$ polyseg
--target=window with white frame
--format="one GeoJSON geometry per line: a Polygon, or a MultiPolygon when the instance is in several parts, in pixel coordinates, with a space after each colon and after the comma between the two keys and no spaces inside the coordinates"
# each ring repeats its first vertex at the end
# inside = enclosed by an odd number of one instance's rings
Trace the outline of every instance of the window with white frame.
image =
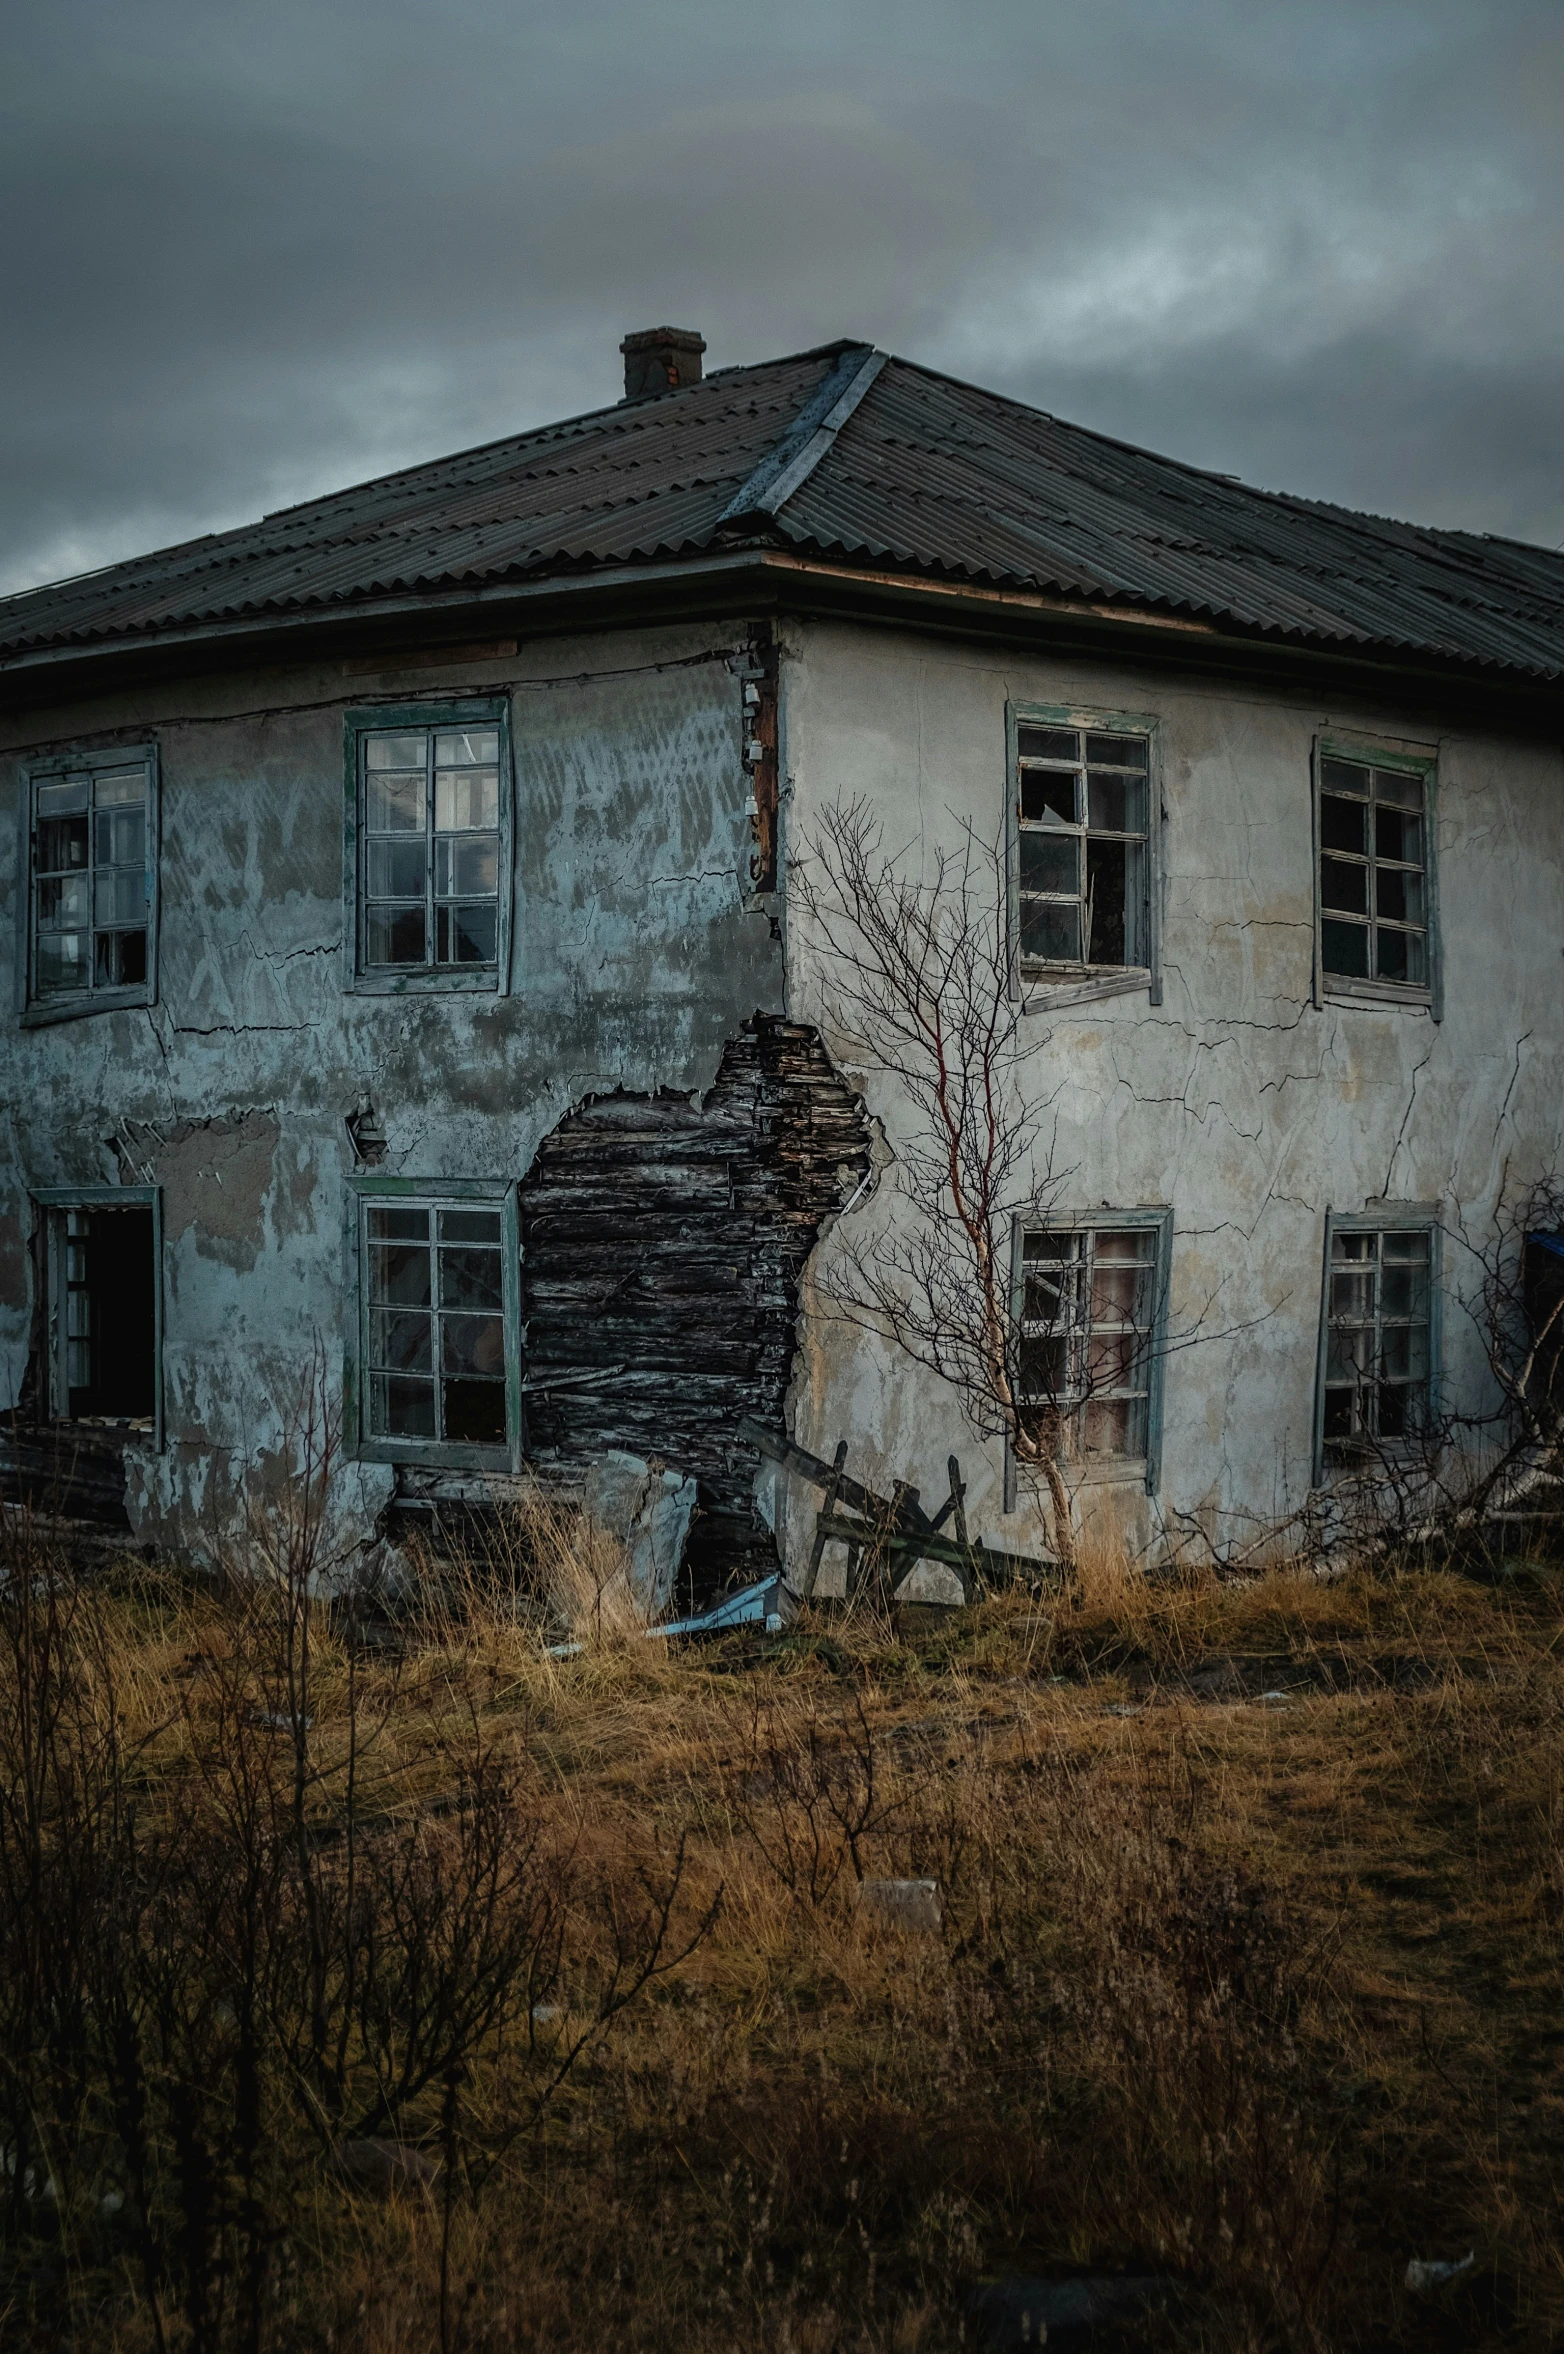
{"type": "Polygon", "coordinates": [[[1427,1428],[1430,1419],[1434,1363],[1435,1230],[1429,1224],[1382,1225],[1356,1220],[1332,1223],[1328,1252],[1321,1436],[1326,1457],[1342,1459],[1383,1442],[1405,1441],[1427,1428]]]}
{"type": "Polygon", "coordinates": [[[1020,1372],[1024,1414],[1056,1432],[1059,1453],[1066,1458],[1146,1458],[1151,1451],[1158,1323],[1164,1283],[1165,1223],[1160,1219],[1118,1224],[1106,1216],[1102,1224],[1028,1229],[1022,1234],[1020,1372]]]}
{"type": "Polygon", "coordinates": [[[1149,845],[1150,819],[1150,734],[1111,726],[1066,726],[1019,719],[1016,727],[1017,771],[1015,793],[1019,954],[1023,973],[1045,975],[1149,968],[1151,961],[1149,845]]]}
{"type": "Polygon", "coordinates": [[[33,1009],[63,1011],[148,1001],[151,994],[156,879],[154,762],[150,752],[81,754],[58,766],[36,767],[30,772],[28,1002],[33,1009]]]}
{"type": "Polygon", "coordinates": [[[1319,884],[1321,969],[1327,985],[1371,984],[1427,992],[1431,969],[1428,810],[1429,770],[1412,765],[1395,765],[1323,752],[1319,768],[1319,884]]]}
{"type": "Polygon", "coordinates": [[[364,1331],[364,1433],[369,1440],[488,1450],[506,1448],[512,1426],[511,1389],[517,1378],[518,1314],[513,1211],[507,1199],[454,1198],[434,1189],[425,1197],[410,1191],[364,1197],[360,1203],[364,1331]]]}
{"type": "Polygon", "coordinates": [[[459,714],[420,721],[398,711],[379,726],[360,716],[353,732],[356,748],[356,973],[360,979],[393,985],[417,978],[494,986],[501,965],[505,924],[506,768],[505,733],[499,712],[487,708],[476,717],[459,714]]]}

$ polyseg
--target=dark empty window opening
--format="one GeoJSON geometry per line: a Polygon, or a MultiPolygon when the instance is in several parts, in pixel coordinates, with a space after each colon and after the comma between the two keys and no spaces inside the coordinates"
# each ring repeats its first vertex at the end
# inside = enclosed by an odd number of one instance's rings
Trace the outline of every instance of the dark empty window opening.
{"type": "Polygon", "coordinates": [[[91,1000],[110,992],[145,992],[148,980],[153,881],[150,770],[147,759],[104,756],[99,763],[32,778],[31,871],[32,922],[30,996],[35,1003],[91,1000]]]}
{"type": "Polygon", "coordinates": [[[70,1420],[127,1422],[150,1428],[155,1418],[157,1369],[155,1228],[152,1208],[139,1206],[67,1208],[54,1212],[54,1279],[52,1305],[55,1334],[55,1411],[70,1420]]]}
{"type": "Polygon", "coordinates": [[[1323,1433],[1327,1454],[1342,1459],[1377,1443],[1409,1440],[1428,1425],[1432,1374],[1432,1236],[1427,1228],[1334,1231],[1329,1263],[1323,1433]]]}
{"type": "Polygon", "coordinates": [[[1023,1297],[1020,1366],[1027,1416],[1054,1426],[1064,1458],[1103,1457],[1141,1458],[1147,1454],[1158,1290],[1159,1231],[1153,1227],[1117,1228],[1107,1224],[1087,1230],[1031,1230],[1022,1239],[1023,1297]]]}
{"type": "Polygon", "coordinates": [[[366,973],[495,969],[499,957],[501,765],[501,731],[494,726],[376,729],[362,735],[360,969],[366,973]]]}
{"type": "Polygon", "coordinates": [[[1148,968],[1151,963],[1147,857],[1150,745],[1144,734],[1023,723],[1018,726],[1018,879],[1020,954],[1023,972],[1059,972],[1148,968]]]}
{"type": "Polygon", "coordinates": [[[365,1204],[366,1297],[368,1316],[368,1434],[377,1439],[500,1448],[507,1444],[507,1363],[504,1250],[505,1219],[501,1207],[400,1200],[365,1204]]]}
{"type": "Polygon", "coordinates": [[[1427,786],[1425,774],[1326,757],[1321,760],[1319,893],[1321,966],[1325,976],[1334,981],[1384,983],[1425,991],[1429,984],[1427,786]]]}

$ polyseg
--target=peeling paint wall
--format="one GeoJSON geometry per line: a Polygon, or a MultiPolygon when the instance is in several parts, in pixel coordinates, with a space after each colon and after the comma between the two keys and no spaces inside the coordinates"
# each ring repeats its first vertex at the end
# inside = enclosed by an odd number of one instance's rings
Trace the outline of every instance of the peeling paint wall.
{"type": "MultiPolygon", "coordinates": [[[[241,1496],[281,1476],[318,1349],[336,1395],[356,1297],[345,1234],[350,1112],[367,1093],[385,1125],[388,1173],[519,1180],[544,1137],[589,1096],[706,1090],[747,1017],[782,1000],[781,947],[769,913],[748,904],[753,840],[739,676],[748,630],[739,624],[537,642],[509,659],[366,672],[362,664],[218,677],[6,716],[0,741],[0,891],[9,935],[26,912],[17,874],[22,768],[34,748],[156,740],[162,772],[162,922],[158,1004],[22,1029],[11,1013],[0,1152],[0,1400],[20,1397],[34,1344],[34,1189],[119,1182],[163,1187],[165,1448],[133,1436],[126,1449],[129,1515],[143,1539],[208,1551],[242,1526],[241,1496]],[[514,975],[509,996],[353,996],[343,990],[343,711],[383,702],[446,702],[467,691],[510,694],[516,777],[514,975]]],[[[353,1465],[340,1475],[346,1525],[377,1513],[394,1478],[382,1465],[353,1465]]]]}
{"type": "MultiPolygon", "coordinates": [[[[1225,1544],[1299,1505],[1310,1484],[1325,1212],[1389,1201],[1440,1203],[1447,1231],[1490,1232],[1498,1184],[1560,1166],[1564,1120],[1559,1005],[1564,973],[1564,760],[1556,743],[1434,728],[1416,700],[1356,705],[1103,664],[1011,656],[906,634],[821,623],[789,629],[782,659],[786,841],[797,846],[829,803],[864,796],[883,820],[886,845],[958,846],[964,820],[991,841],[1005,823],[1007,700],[1158,715],[1163,771],[1162,1005],[1140,991],[1027,1015],[1029,1079],[1056,1100],[1063,1211],[1173,1206],[1171,1331],[1206,1335],[1166,1360],[1161,1487],[1152,1498],[1138,1478],[1089,1482],[1082,1515],[1153,1547],[1189,1515],[1225,1544]],[[1312,748],[1318,732],[1438,745],[1438,880],[1444,967],[1444,1020],[1419,1007],[1313,1004],[1312,748]]],[[[794,1402],[799,1440],[827,1457],[845,1434],[862,1475],[904,1476],[942,1494],[947,1452],[962,1455],[975,1526],[1017,1539],[1035,1535],[1035,1520],[1004,1516],[1002,1448],[975,1440],[943,1385],[863,1348],[850,1330],[813,1318],[794,1402]]],[[[1457,1242],[1445,1250],[1447,1394],[1478,1405],[1488,1394],[1476,1333],[1461,1304],[1473,1273],[1457,1242]]],[[[882,1078],[827,1039],[896,1147],[903,1107],[882,1078]]],[[[794,970],[788,1009],[800,1020],[823,1016],[818,974],[794,970]]],[[[865,1223],[890,1214],[892,1186],[851,1213],[865,1223]]],[[[830,1239],[811,1273],[817,1289],[830,1286],[830,1239]]]]}
{"type": "MultiPolygon", "coordinates": [[[[17,1401],[36,1362],[36,1190],[102,1184],[162,1187],[165,1445],[128,1441],[125,1510],[142,1540],[210,1552],[243,1532],[246,1503],[283,1482],[314,1378],[337,1398],[357,1296],[345,1215],[354,1157],[347,1121],[367,1095],[385,1127],[389,1175],[520,1180],[539,1263],[535,1372],[604,1365],[612,1315],[590,1283],[577,1300],[541,1215],[596,1218],[594,1251],[612,1243],[613,1202],[571,1200],[572,1171],[597,1185],[603,1129],[621,1115],[645,1131],[622,1222],[628,1232],[664,1144],[700,1171],[688,1255],[708,1273],[699,1316],[732,1321],[745,1382],[772,1412],[791,1373],[795,1435],[827,1458],[844,1435],[862,1477],[943,1492],[945,1456],[961,1454],[974,1530],[1012,1541],[1035,1533],[1004,1508],[1001,1452],[972,1438],[953,1396],[826,1313],[836,1214],[865,1147],[855,1088],[894,1156],[902,1110],[881,1076],[832,1038],[799,1197],[723,1259],[721,1220],[766,1161],[764,1090],[742,1109],[749,1142],[725,1136],[733,1051],[762,1015],[820,1021],[818,977],[800,964],[785,980],[776,900],[756,891],[748,726],[733,660],[751,634],[740,624],[542,641],[491,660],[220,675],[8,717],[0,728],[0,903],[20,922],[18,790],[30,750],[155,739],[163,793],[162,926],[158,1004],[10,1032],[0,1142],[0,1397],[17,1401]],[[446,702],[465,692],[509,695],[516,770],[514,977],[510,995],[353,996],[343,990],[343,711],[377,703],[446,702]],[[791,1360],[793,1284],[809,1306],[801,1355],[791,1360]]],[[[828,802],[865,795],[891,843],[955,846],[964,820],[991,835],[1004,823],[1007,700],[1157,713],[1163,758],[1162,1004],[1136,992],[1028,1015],[1032,1071],[1056,1098],[1062,1209],[1173,1207],[1172,1327],[1201,1335],[1168,1361],[1161,1485],[1093,1480],[1085,1510],[1148,1546],[1191,1516],[1224,1543],[1298,1504],[1310,1475],[1324,1212],[1381,1199],[1438,1203],[1480,1236],[1500,1181],[1559,1164],[1563,1110],[1557,1006],[1564,954],[1564,764],[1557,746],[1461,731],[1440,739],[1439,864],[1446,1012],[1312,1003],[1311,745],[1321,729],[1424,742],[1435,733],[1414,700],[1371,707],[819,621],[782,633],[782,861],[828,802]]],[[[593,1410],[536,1397],[538,1453],[576,1471],[596,1442],[646,1444],[663,1406],[636,1421],[625,1394],[593,1410]]],[[[345,1544],[369,1530],[397,1484],[386,1465],[343,1463],[333,1506],[345,1544]]],[[[709,1512],[743,1520],[743,1466],[713,1441],[699,1470],[709,1512]]],[[[1453,1311],[1444,1326],[1452,1387],[1476,1398],[1483,1379],[1472,1327],[1453,1311]]],[[[895,1169],[846,1213],[869,1223],[891,1214],[895,1169]]],[[[711,1438],[681,1427],[669,1391],[670,1460],[711,1438]]],[[[676,1261],[673,1246],[637,1260],[653,1293],[676,1261]]],[[[783,1118],[814,1118],[782,1089],[783,1118]]]]}

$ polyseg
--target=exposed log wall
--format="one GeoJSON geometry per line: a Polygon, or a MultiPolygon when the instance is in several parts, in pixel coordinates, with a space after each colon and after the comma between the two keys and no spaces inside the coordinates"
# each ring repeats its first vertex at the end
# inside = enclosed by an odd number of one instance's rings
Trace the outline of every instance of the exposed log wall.
{"type": "Polygon", "coordinates": [[[775,1560],[769,1533],[753,1509],[754,1455],[735,1435],[739,1419],[752,1414],[780,1432],[794,1354],[800,1276],[822,1226],[868,1170],[868,1132],[861,1104],[837,1074],[814,1029],[758,1014],[725,1049],[714,1085],[699,1104],[682,1094],[611,1094],[586,1102],[546,1138],[521,1189],[528,1453],[541,1469],[570,1473],[607,1448],[621,1448],[697,1475],[701,1507],[689,1551],[692,1586],[701,1596],[731,1578],[759,1573],[775,1560]]]}

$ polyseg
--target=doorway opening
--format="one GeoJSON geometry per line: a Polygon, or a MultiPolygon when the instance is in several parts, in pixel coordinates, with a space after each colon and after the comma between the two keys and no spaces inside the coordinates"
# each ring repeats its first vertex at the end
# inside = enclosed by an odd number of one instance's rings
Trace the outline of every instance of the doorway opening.
{"type": "Polygon", "coordinates": [[[79,1422],[111,1422],[151,1428],[155,1424],[157,1384],[157,1279],[154,1211],[149,1204],[91,1205],[60,1207],[51,1213],[51,1273],[52,1401],[55,1418],[79,1422]]]}

